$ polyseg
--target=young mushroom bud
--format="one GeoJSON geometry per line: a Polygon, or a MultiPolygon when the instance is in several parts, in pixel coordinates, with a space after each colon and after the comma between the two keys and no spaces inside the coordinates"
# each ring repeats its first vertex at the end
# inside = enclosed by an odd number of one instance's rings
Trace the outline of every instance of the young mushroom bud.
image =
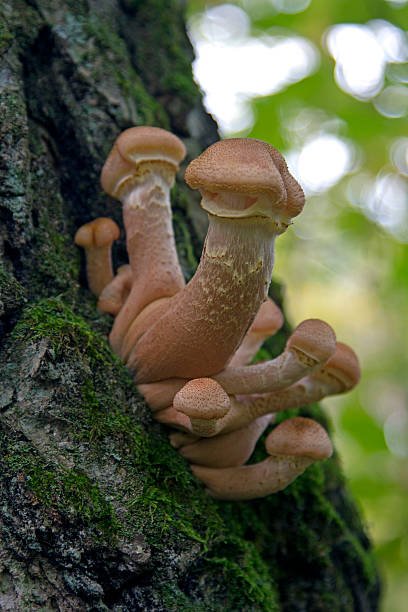
{"type": "Polygon", "coordinates": [[[112,243],[119,238],[120,231],[116,223],[112,219],[101,217],[90,222],[82,226],[77,230],[74,240],[77,245],[85,248],[87,277],[90,290],[98,297],[103,290],[113,279],[113,274],[111,252],[112,243]]]}
{"type": "Polygon", "coordinates": [[[216,433],[219,420],[227,414],[230,406],[230,398],[216,381],[208,378],[192,379],[176,394],[173,404],[174,409],[184,414],[190,419],[191,431],[195,434],[204,437],[212,436],[216,433]]]}
{"type": "Polygon", "coordinates": [[[115,352],[119,354],[123,339],[131,324],[144,307],[156,299],[172,295],[184,287],[184,279],[178,262],[173,233],[169,194],[171,188],[174,183],[176,171],[186,152],[184,145],[176,136],[165,130],[153,127],[134,127],[123,132],[118,138],[103,168],[101,178],[102,187],[108,194],[122,202],[128,254],[133,277],[130,295],[117,317],[110,338],[111,344],[115,352]]]}
{"type": "Polygon", "coordinates": [[[210,495],[215,498],[225,500],[247,500],[263,497],[281,490],[287,486],[309,466],[316,461],[325,459],[331,456],[332,452],[331,442],[324,428],[314,420],[301,417],[297,417],[281,422],[266,438],[265,446],[270,457],[258,464],[218,469],[194,465],[190,466],[198,479],[204,482],[210,495]]]}
{"type": "Polygon", "coordinates": [[[136,382],[141,383],[176,377],[193,378],[214,375],[223,369],[236,351],[266,298],[272,272],[275,236],[283,232],[303,207],[304,195],[299,185],[289,173],[283,157],[267,143],[253,139],[230,139],[215,143],[189,165],[184,178],[191,187],[200,189],[203,197],[202,206],[209,214],[209,228],[200,264],[194,277],[185,288],[169,299],[166,313],[138,339],[127,361],[128,367],[136,373],[136,382]]]}

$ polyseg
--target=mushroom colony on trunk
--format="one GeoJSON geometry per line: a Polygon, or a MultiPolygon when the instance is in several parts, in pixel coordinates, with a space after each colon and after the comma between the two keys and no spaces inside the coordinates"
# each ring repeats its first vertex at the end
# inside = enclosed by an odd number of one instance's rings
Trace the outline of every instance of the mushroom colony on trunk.
{"type": "Polygon", "coordinates": [[[172,224],[170,193],[178,168],[186,153],[184,145],[175,135],[156,127],[133,127],[120,134],[103,168],[101,182],[106,193],[122,202],[129,263],[112,273],[111,247],[120,230],[112,220],[99,218],[79,228],[74,241],[85,249],[89,288],[98,298],[98,309],[115,317],[109,340],[113,351],[126,363],[155,418],[171,428],[170,444],[190,462],[193,472],[206,485],[208,493],[217,499],[240,500],[262,497],[286,487],[313,462],[330,457],[333,448],[324,427],[310,418],[295,417],[278,424],[266,438],[267,460],[246,466],[259,437],[274,420],[276,412],[303,406],[354,387],[360,377],[358,359],[349,347],[338,342],[330,325],[316,318],[301,322],[291,335],[282,354],[272,360],[249,365],[264,340],[277,332],[284,322],[281,311],[267,295],[273,266],[275,237],[285,231],[304,206],[304,192],[289,172],[282,154],[268,144],[257,139],[240,138],[217,141],[188,166],[184,177],[189,186],[202,192],[201,206],[208,213],[209,226],[199,267],[189,283],[185,283],[177,255],[172,224]]]}

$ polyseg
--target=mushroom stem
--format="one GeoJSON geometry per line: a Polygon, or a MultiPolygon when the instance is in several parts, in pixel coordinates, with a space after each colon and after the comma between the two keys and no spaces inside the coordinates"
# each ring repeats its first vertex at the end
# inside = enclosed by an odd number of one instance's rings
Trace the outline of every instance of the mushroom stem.
{"type": "Polygon", "coordinates": [[[183,275],[178,261],[173,232],[169,192],[171,184],[159,173],[159,165],[155,165],[133,189],[122,198],[124,223],[126,232],[127,248],[132,274],[132,288],[124,305],[115,320],[110,336],[110,341],[115,352],[120,351],[121,344],[132,323],[145,307],[157,299],[173,295],[182,289],[185,284],[183,275]]]}
{"type": "MultiPolygon", "coordinates": [[[[183,445],[179,449],[179,453],[191,463],[208,467],[219,468],[238,466],[243,464],[248,460],[252,453],[259,438],[267,427],[274,420],[274,415],[266,415],[257,419],[244,428],[225,434],[218,435],[211,438],[200,439],[183,445]]],[[[186,434],[179,433],[178,436],[186,436],[186,434]]]]}
{"type": "Polygon", "coordinates": [[[268,436],[265,443],[266,449],[271,456],[262,462],[251,465],[218,469],[195,465],[190,467],[199,480],[204,482],[210,495],[215,498],[225,500],[246,500],[259,498],[274,493],[283,489],[296,479],[305,469],[315,461],[328,458],[332,453],[332,446],[329,438],[323,427],[311,419],[296,417],[280,424],[268,436]]]}
{"type": "Polygon", "coordinates": [[[274,239],[276,234],[275,225],[265,218],[253,217],[232,220],[209,215],[210,224],[201,261],[196,274],[184,289],[169,299],[166,313],[141,336],[128,358],[127,365],[136,375],[136,382],[141,383],[176,377],[192,378],[212,375],[222,370],[241,342],[266,296],[272,271],[274,239]]]}

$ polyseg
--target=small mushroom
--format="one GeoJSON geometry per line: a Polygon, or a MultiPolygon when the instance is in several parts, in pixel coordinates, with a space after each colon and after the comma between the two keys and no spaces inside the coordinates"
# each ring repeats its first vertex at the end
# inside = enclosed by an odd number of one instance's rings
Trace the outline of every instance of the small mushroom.
{"type": "Polygon", "coordinates": [[[227,414],[217,423],[217,433],[226,433],[243,427],[255,419],[263,415],[301,407],[319,401],[325,397],[349,391],[358,383],[360,376],[359,363],[357,357],[350,347],[342,343],[337,343],[335,352],[325,365],[316,372],[285,388],[277,391],[262,394],[244,395],[231,399],[231,407],[227,414]]]}
{"type": "Polygon", "coordinates": [[[74,240],[77,245],[85,248],[87,277],[89,286],[94,295],[99,296],[103,290],[113,279],[113,274],[111,252],[112,243],[119,238],[120,231],[116,223],[112,219],[102,217],[94,220],[80,227],[76,233],[74,240]]]}
{"type": "Polygon", "coordinates": [[[228,500],[249,500],[267,496],[283,489],[296,479],[310,465],[316,461],[326,459],[332,455],[332,447],[331,442],[324,428],[314,420],[301,417],[296,417],[280,423],[267,437],[265,443],[266,449],[270,457],[257,464],[217,469],[196,465],[191,466],[192,472],[206,485],[208,494],[217,499],[228,500]]]}
{"type": "Polygon", "coordinates": [[[182,413],[190,419],[191,429],[192,433],[204,437],[212,436],[216,433],[219,420],[226,415],[230,407],[230,398],[218,383],[212,379],[208,378],[200,378],[189,381],[176,395],[174,399],[173,406],[175,410],[182,413]]]}
{"type": "Polygon", "coordinates": [[[214,379],[218,381],[226,392],[230,394],[239,394],[260,393],[277,390],[287,386],[320,367],[334,354],[336,346],[336,340],[334,332],[328,324],[318,319],[309,319],[301,323],[290,336],[284,352],[280,355],[276,359],[248,366],[238,366],[234,367],[228,366],[219,374],[215,375],[214,379]]]}

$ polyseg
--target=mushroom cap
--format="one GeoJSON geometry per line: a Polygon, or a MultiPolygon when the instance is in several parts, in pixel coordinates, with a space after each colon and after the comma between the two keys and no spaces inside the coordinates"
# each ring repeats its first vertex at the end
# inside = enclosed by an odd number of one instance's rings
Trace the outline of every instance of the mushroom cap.
{"type": "Polygon", "coordinates": [[[299,456],[308,457],[315,461],[325,459],[331,456],[333,451],[330,439],[325,429],[316,421],[312,419],[303,417],[295,417],[284,421],[277,426],[267,437],[265,441],[265,445],[267,452],[271,455],[299,456]]]}
{"type": "MultiPolygon", "coordinates": [[[[285,161],[281,154],[273,147],[267,143],[256,139],[244,138],[233,138],[216,142],[208,148],[196,159],[192,161],[186,170],[185,179],[188,185],[193,188],[213,192],[222,191],[255,196],[266,195],[275,212],[285,209],[286,216],[290,218],[300,213],[304,204],[304,195],[299,183],[290,175],[285,161]]],[[[244,205],[244,209],[250,217],[253,202],[249,197],[244,205]]],[[[241,208],[238,215],[236,210],[233,216],[246,216],[241,208]]],[[[257,210],[253,214],[260,214],[257,210]]]]}
{"type": "Polygon", "coordinates": [[[282,312],[272,299],[268,297],[262,304],[250,329],[250,333],[252,333],[263,337],[272,335],[282,327],[284,321],[282,312]]]}
{"type": "Polygon", "coordinates": [[[107,246],[120,237],[120,231],[118,226],[111,218],[100,217],[80,227],[77,231],[74,238],[75,244],[76,244],[85,248],[107,246]]]}
{"type": "Polygon", "coordinates": [[[319,363],[323,363],[329,359],[334,353],[336,348],[336,337],[332,328],[326,323],[319,319],[309,319],[300,323],[293,332],[288,340],[286,347],[298,351],[306,356],[319,363]]]}
{"type": "Polygon", "coordinates": [[[167,165],[170,171],[174,173],[178,170],[178,165],[186,155],[186,149],[182,141],[175,135],[163,129],[155,127],[140,126],[127,129],[118,137],[106,161],[101,174],[101,182],[103,190],[113,197],[119,197],[123,187],[128,181],[137,177],[140,172],[140,164],[160,162],[167,165]]]}
{"type": "Polygon", "coordinates": [[[219,419],[226,415],[230,407],[230,399],[219,383],[210,378],[197,378],[190,381],[175,395],[173,405],[175,409],[183,413],[192,419],[201,419],[208,420],[219,419]]]}
{"type": "Polygon", "coordinates": [[[355,353],[348,345],[338,342],[334,353],[323,367],[317,374],[318,377],[320,371],[324,375],[335,378],[343,387],[344,391],[350,390],[356,386],[360,379],[361,375],[360,367],[357,355],[355,353]]]}

